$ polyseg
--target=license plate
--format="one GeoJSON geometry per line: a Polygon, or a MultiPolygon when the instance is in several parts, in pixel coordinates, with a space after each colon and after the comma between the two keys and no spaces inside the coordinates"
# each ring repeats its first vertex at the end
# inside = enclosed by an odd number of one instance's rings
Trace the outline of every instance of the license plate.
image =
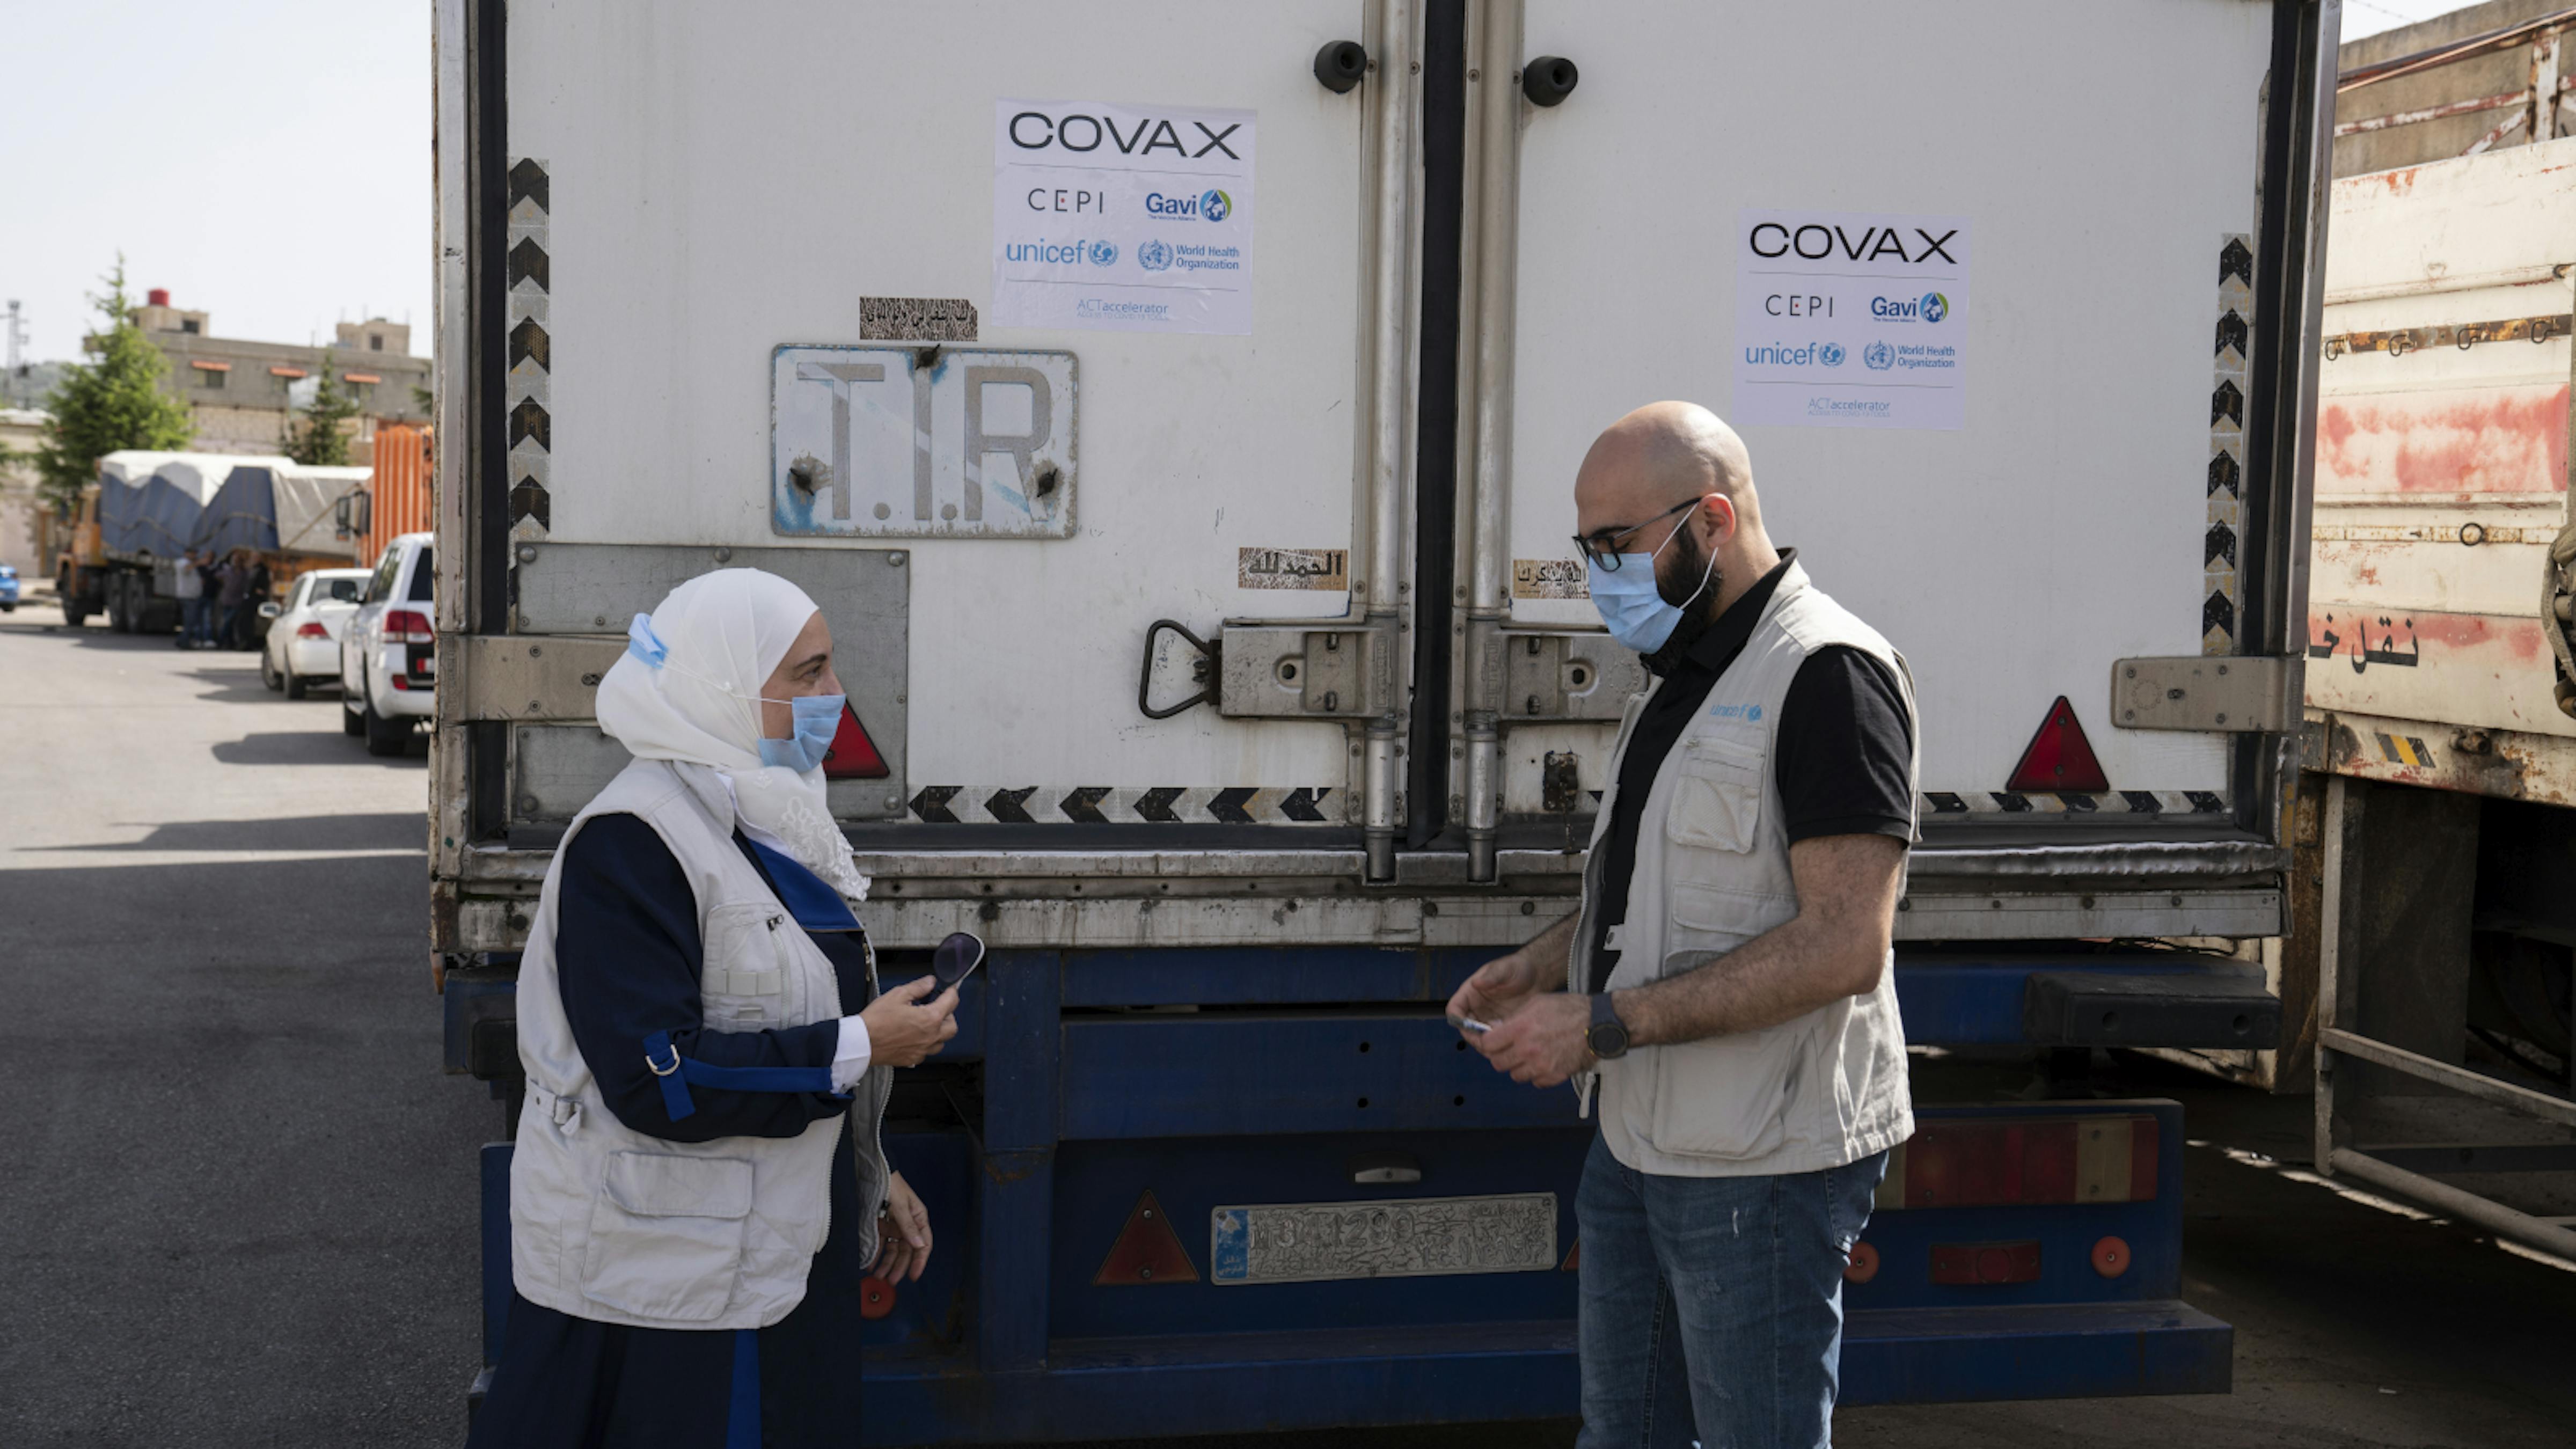
{"type": "Polygon", "coordinates": [[[1550,1193],[1470,1197],[1217,1207],[1212,1213],[1211,1278],[1216,1285],[1389,1277],[1545,1271],[1558,1267],[1556,1198],[1550,1193]]]}

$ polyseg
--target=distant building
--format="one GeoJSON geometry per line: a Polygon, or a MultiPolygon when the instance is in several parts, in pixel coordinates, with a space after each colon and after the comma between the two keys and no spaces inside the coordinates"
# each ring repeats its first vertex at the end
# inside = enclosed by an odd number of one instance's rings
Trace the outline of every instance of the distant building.
{"type": "Polygon", "coordinates": [[[428,419],[414,392],[430,385],[430,360],[410,355],[410,326],[378,318],[338,324],[336,342],[324,347],[218,338],[210,334],[207,312],[173,307],[168,290],[155,288],[132,314],[137,325],[171,362],[163,387],[192,406],[196,430],[191,450],[250,454],[278,452],[295,406],[309,400],[311,388],[326,357],[360,410],[352,432],[352,456],[366,457],[378,422],[422,423],[428,419]]]}
{"type": "Polygon", "coordinates": [[[17,566],[24,584],[31,587],[45,579],[50,571],[44,560],[48,538],[44,512],[38,505],[34,454],[44,441],[43,431],[51,416],[43,411],[0,406],[0,449],[5,449],[9,460],[0,463],[0,562],[17,566]]]}

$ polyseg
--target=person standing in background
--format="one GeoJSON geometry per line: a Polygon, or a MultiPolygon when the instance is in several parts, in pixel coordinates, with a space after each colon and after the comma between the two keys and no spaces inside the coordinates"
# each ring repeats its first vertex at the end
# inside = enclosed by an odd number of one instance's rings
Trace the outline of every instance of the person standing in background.
{"type": "Polygon", "coordinates": [[[206,592],[198,554],[192,549],[184,552],[174,570],[174,589],[180,604],[181,628],[175,647],[183,649],[196,647],[205,630],[206,592]]]}
{"type": "Polygon", "coordinates": [[[219,637],[222,648],[246,648],[247,635],[244,623],[251,583],[251,572],[237,551],[227,557],[220,574],[219,604],[222,612],[219,637]]]}

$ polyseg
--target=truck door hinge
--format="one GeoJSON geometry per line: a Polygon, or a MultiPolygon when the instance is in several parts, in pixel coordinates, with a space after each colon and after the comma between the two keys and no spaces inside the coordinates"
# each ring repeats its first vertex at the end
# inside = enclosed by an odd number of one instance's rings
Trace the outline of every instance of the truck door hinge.
{"type": "Polygon", "coordinates": [[[1469,624],[1469,667],[1479,675],[1467,696],[1473,702],[1491,701],[1497,727],[1531,723],[1618,721],[1629,698],[1645,689],[1650,680],[1641,657],[1594,627],[1512,627],[1497,619],[1476,619],[1469,624]]]}
{"type": "Polygon", "coordinates": [[[2301,715],[2304,658],[2297,656],[2180,656],[2119,659],[2114,662],[2111,677],[2111,719],[2120,728],[2225,733],[2281,733],[2295,729],[2301,715]]]}
{"type": "Polygon", "coordinates": [[[581,720],[594,718],[597,685],[627,646],[623,637],[441,635],[442,689],[461,690],[463,720],[581,720]]]}
{"type": "Polygon", "coordinates": [[[1294,718],[1360,720],[1391,713],[1395,696],[1394,684],[1402,643],[1392,614],[1379,619],[1279,620],[1229,620],[1221,629],[1216,703],[1222,715],[1235,718],[1294,718]]]}

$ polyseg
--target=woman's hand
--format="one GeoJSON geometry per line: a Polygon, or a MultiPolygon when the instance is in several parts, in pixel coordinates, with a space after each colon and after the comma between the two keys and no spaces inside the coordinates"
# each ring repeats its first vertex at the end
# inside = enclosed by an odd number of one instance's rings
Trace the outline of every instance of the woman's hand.
{"type": "Polygon", "coordinates": [[[878,1218],[880,1253],[872,1275],[890,1284],[907,1277],[917,1281],[924,1271],[932,1249],[932,1235],[925,1207],[899,1173],[892,1173],[888,1185],[889,1206],[878,1218]]]}
{"type": "Polygon", "coordinates": [[[957,1031],[954,1014],[959,1000],[955,986],[924,1005],[922,999],[936,988],[936,978],[926,975],[885,992],[862,1011],[861,1018],[866,1027],[873,1063],[899,1067],[915,1066],[938,1051],[957,1031]]]}

